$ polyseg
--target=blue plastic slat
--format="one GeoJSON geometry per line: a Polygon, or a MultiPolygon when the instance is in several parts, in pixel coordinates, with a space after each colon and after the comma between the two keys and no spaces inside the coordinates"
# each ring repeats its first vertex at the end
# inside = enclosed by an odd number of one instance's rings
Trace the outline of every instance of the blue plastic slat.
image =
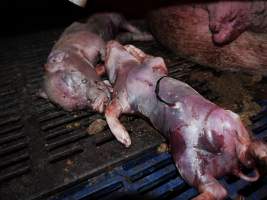
{"type": "Polygon", "coordinates": [[[103,181],[99,181],[94,184],[89,183],[78,188],[74,191],[69,191],[69,193],[65,195],[58,199],[66,200],[73,199],[81,199],[88,196],[93,195],[98,193],[99,195],[106,192],[107,193],[111,191],[116,190],[124,186],[122,185],[121,181],[117,178],[119,177],[112,177],[114,178],[107,179],[103,181]]]}
{"type": "Polygon", "coordinates": [[[267,122],[266,124],[267,120],[267,116],[265,116],[263,117],[253,124],[253,126],[252,131],[255,133],[253,134],[258,134],[258,133],[267,129],[267,122]]]}
{"type": "Polygon", "coordinates": [[[133,181],[134,181],[146,175],[148,175],[155,171],[159,168],[161,168],[169,164],[172,164],[171,156],[168,154],[162,154],[158,156],[151,159],[146,162],[139,165],[127,171],[127,176],[133,181]]]}
{"type": "Polygon", "coordinates": [[[169,165],[157,171],[157,173],[154,173],[147,176],[142,179],[138,180],[138,181],[133,183],[133,187],[138,191],[142,191],[146,190],[148,186],[151,187],[156,184],[162,179],[166,176],[169,175],[175,175],[177,172],[177,170],[174,165],[169,165]]]}
{"type": "Polygon", "coordinates": [[[263,131],[260,133],[256,135],[257,140],[258,139],[265,140],[266,142],[267,138],[267,130],[263,131]]]}
{"type": "Polygon", "coordinates": [[[184,180],[179,177],[176,177],[178,178],[173,179],[172,178],[169,182],[165,183],[159,187],[158,187],[151,191],[145,194],[149,195],[147,196],[155,197],[159,198],[165,195],[166,193],[171,192],[176,189],[181,187],[185,184],[184,180]]]}
{"type": "Polygon", "coordinates": [[[150,161],[150,160],[156,156],[157,156],[158,153],[156,152],[152,152],[151,151],[147,152],[141,153],[143,154],[139,156],[134,159],[130,160],[127,162],[122,164],[122,169],[126,171],[127,171],[141,164],[143,164],[150,161]]]}
{"type": "Polygon", "coordinates": [[[236,198],[238,195],[237,191],[238,191],[243,188],[249,184],[250,183],[243,180],[239,179],[239,180],[231,184],[227,184],[225,181],[221,181],[227,190],[228,192],[228,196],[232,199],[236,199],[236,198]]]}

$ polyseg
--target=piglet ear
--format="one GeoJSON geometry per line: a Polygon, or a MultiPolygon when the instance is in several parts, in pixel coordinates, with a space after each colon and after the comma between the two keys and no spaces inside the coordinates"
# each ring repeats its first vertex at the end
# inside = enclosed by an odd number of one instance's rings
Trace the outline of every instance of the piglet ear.
{"type": "Polygon", "coordinates": [[[121,51],[121,45],[117,42],[112,40],[108,42],[106,46],[105,59],[105,68],[108,76],[111,83],[114,83],[116,79],[117,75],[117,68],[119,67],[118,60],[119,55],[121,51]]]}
{"type": "Polygon", "coordinates": [[[164,61],[163,58],[159,57],[151,57],[147,59],[146,59],[144,63],[149,66],[153,69],[153,72],[157,72],[156,71],[165,75],[169,74],[168,73],[168,70],[164,61]]]}

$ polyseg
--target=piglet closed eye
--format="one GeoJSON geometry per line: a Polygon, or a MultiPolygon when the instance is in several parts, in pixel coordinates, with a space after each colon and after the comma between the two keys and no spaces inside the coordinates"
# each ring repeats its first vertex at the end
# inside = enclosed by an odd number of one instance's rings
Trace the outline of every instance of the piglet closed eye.
{"type": "Polygon", "coordinates": [[[146,54],[139,49],[133,46],[123,46],[113,41],[108,43],[107,48],[107,53],[105,61],[106,70],[113,86],[114,92],[110,103],[107,107],[105,113],[108,125],[117,139],[127,147],[129,147],[131,143],[130,137],[125,127],[120,123],[119,118],[122,114],[141,114],[150,120],[154,127],[160,131],[169,141],[173,158],[177,168],[184,179],[192,186],[196,187],[200,194],[194,199],[224,199],[227,195],[227,191],[216,179],[227,174],[233,174],[248,181],[255,181],[260,177],[257,167],[260,162],[267,166],[267,147],[264,142],[253,139],[243,125],[238,115],[230,111],[221,108],[203,97],[191,87],[185,83],[167,76],[167,68],[162,58],[150,56],[146,54]],[[243,173],[241,169],[242,165],[254,169],[254,174],[249,176],[243,173]]]}

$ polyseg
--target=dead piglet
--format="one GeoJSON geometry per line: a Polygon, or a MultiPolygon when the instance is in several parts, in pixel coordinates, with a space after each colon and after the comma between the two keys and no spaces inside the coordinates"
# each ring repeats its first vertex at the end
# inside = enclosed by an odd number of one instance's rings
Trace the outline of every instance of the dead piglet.
{"type": "Polygon", "coordinates": [[[194,199],[224,199],[227,195],[227,191],[216,179],[227,174],[234,174],[248,181],[255,181],[260,177],[256,165],[258,160],[263,161],[266,167],[267,147],[263,142],[251,139],[247,131],[241,122],[240,118],[234,113],[221,108],[207,100],[187,84],[167,76],[167,70],[164,62],[162,58],[150,56],[133,46],[123,46],[114,41],[108,43],[105,66],[109,79],[113,85],[114,91],[111,103],[106,107],[105,115],[109,126],[112,132],[118,140],[126,146],[129,147],[131,143],[130,137],[124,126],[120,123],[119,119],[120,115],[127,113],[136,114],[141,114],[149,119],[154,126],[169,139],[173,158],[178,169],[182,177],[191,185],[197,188],[201,194],[194,199]],[[241,166],[245,166],[254,169],[255,174],[251,176],[245,175],[241,170],[241,166]]]}
{"type": "Polygon", "coordinates": [[[111,40],[107,45],[105,65],[107,73],[109,80],[113,86],[113,98],[109,105],[106,109],[105,114],[107,122],[114,135],[117,139],[127,147],[131,146],[131,140],[129,135],[127,131],[124,126],[120,123],[119,118],[121,114],[126,113],[136,113],[135,106],[148,105],[146,104],[150,102],[153,106],[155,104],[152,102],[156,100],[153,95],[149,95],[151,88],[153,85],[151,81],[146,81],[146,76],[148,76],[155,71],[159,71],[159,77],[167,74],[167,70],[165,65],[162,65],[163,61],[162,58],[156,57],[152,57],[145,54],[140,50],[131,45],[128,45],[124,47],[117,42],[111,40]],[[138,97],[141,97],[137,100],[146,102],[143,105],[142,103],[133,105],[134,98],[136,101],[138,97]],[[136,97],[135,92],[140,92],[144,95],[137,96],[136,97]],[[150,66],[150,68],[144,66],[150,66]]]}
{"type": "MultiPolygon", "coordinates": [[[[45,68],[47,70],[45,75],[44,86],[45,93],[43,93],[48,99],[57,104],[61,106],[64,110],[71,111],[79,110],[89,108],[95,111],[99,112],[103,112],[105,107],[108,103],[110,99],[110,94],[109,89],[96,73],[93,67],[90,66],[85,60],[75,53],[66,51],[64,52],[60,52],[61,56],[63,56],[62,60],[56,64],[52,60],[54,66],[59,65],[64,66],[63,69],[59,69],[52,73],[48,71],[51,60],[49,61],[45,68]]],[[[52,55],[57,57],[60,55],[52,55]]]]}
{"type": "Polygon", "coordinates": [[[81,109],[90,108],[98,112],[103,112],[104,107],[109,101],[109,88],[101,80],[97,73],[101,74],[101,71],[95,71],[95,67],[100,60],[105,54],[105,42],[116,37],[121,30],[127,31],[119,35],[124,39],[124,34],[131,36],[130,39],[149,39],[149,34],[143,33],[126,21],[124,17],[116,13],[102,13],[93,15],[84,23],[75,22],[65,30],[58,41],[54,46],[48,58],[45,68],[45,74],[44,87],[41,96],[47,98],[56,104],[60,105],[64,109],[68,111],[80,110],[81,109]]]}

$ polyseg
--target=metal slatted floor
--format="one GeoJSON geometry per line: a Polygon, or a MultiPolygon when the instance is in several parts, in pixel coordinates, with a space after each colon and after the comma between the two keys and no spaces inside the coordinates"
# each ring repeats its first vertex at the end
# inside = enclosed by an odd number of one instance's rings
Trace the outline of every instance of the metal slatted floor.
{"type": "MultiPolygon", "coordinates": [[[[134,117],[125,118],[124,122],[131,135],[133,145],[128,150],[117,142],[108,130],[93,136],[87,134],[86,129],[90,123],[103,116],[89,111],[83,111],[75,113],[68,113],[46,101],[37,97],[36,93],[41,86],[43,74],[43,66],[50,50],[63,29],[58,29],[0,39],[1,46],[0,51],[0,199],[12,200],[23,199],[100,199],[123,198],[122,193],[136,195],[145,195],[147,199],[187,199],[195,195],[196,191],[188,186],[179,176],[168,153],[158,154],[154,149],[164,141],[163,137],[158,133],[144,120],[134,117]]],[[[193,63],[174,55],[154,42],[134,44],[147,52],[164,58],[170,71],[170,75],[183,81],[187,80],[188,74],[198,67],[193,63]]],[[[230,198],[235,198],[237,191],[243,193],[250,199],[262,199],[266,197],[266,179],[251,185],[238,180],[225,179],[224,182],[229,186],[230,198]]],[[[266,139],[267,121],[267,112],[266,110],[255,119],[255,130],[259,137],[266,139]]],[[[195,83],[194,87],[207,97],[212,100],[205,88],[195,83]]]]}
{"type": "Polygon", "coordinates": [[[122,161],[135,156],[156,146],[162,142],[163,138],[143,120],[133,117],[128,117],[124,122],[131,132],[132,137],[134,144],[131,148],[127,149],[122,145],[117,142],[108,129],[102,133],[95,135],[89,135],[86,130],[90,123],[99,118],[104,118],[100,115],[89,111],[84,111],[73,113],[68,113],[45,100],[37,97],[36,93],[41,86],[43,74],[43,65],[54,43],[58,38],[63,29],[53,31],[46,31],[14,37],[0,39],[1,46],[0,53],[0,198],[9,199],[26,199],[45,198],[54,192],[59,191],[70,185],[74,184],[121,162],[122,161]]]}

